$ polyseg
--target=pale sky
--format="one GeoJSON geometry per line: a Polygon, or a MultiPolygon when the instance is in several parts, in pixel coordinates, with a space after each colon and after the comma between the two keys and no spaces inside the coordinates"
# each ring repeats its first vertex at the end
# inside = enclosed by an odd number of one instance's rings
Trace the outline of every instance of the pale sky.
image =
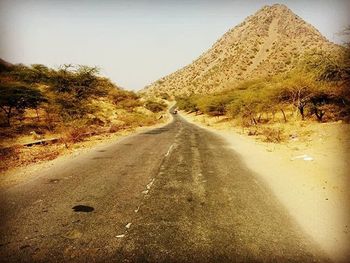
{"type": "Polygon", "coordinates": [[[127,89],[137,90],[166,75],[190,63],[206,50],[228,30],[236,25],[265,5],[277,3],[285,4],[295,13],[314,26],[324,35],[333,42],[342,43],[342,36],[337,34],[350,24],[350,0],[312,0],[268,1],[248,0],[244,1],[214,0],[123,0],[110,1],[66,0],[0,0],[0,57],[10,62],[28,64],[39,63],[54,67],[67,63],[82,64],[101,67],[103,74],[110,78],[117,84],[127,89]]]}

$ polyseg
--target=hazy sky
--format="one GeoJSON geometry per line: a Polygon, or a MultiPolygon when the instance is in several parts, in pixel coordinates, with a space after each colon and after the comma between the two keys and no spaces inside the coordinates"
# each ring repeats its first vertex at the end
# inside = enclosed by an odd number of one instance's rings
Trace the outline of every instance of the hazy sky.
{"type": "Polygon", "coordinates": [[[298,15],[313,25],[330,40],[341,44],[342,39],[337,33],[343,30],[349,23],[350,0],[267,1],[249,0],[244,1],[224,0],[142,0],[90,1],[16,0],[0,0],[0,57],[13,63],[23,63],[27,64],[40,63],[55,67],[65,63],[96,65],[102,69],[102,73],[121,86],[130,89],[139,89],[165,75],[170,73],[191,62],[212,45],[220,36],[266,4],[284,3],[298,15]]]}

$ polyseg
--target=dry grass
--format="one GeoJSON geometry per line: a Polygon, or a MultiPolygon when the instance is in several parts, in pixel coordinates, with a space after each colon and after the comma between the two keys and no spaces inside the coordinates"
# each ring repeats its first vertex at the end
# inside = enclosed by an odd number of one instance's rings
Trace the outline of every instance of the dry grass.
{"type": "MultiPolygon", "coordinates": [[[[283,121],[283,117],[278,114],[275,115],[275,122],[262,120],[262,123],[257,125],[243,125],[246,124],[241,118],[233,119],[226,116],[220,116],[212,117],[204,114],[196,115],[193,113],[189,115],[195,121],[206,126],[221,130],[233,130],[238,133],[253,137],[257,140],[263,142],[282,144],[294,143],[297,142],[306,143],[313,139],[315,135],[319,133],[318,129],[325,127],[326,124],[310,120],[300,121],[298,116],[293,116],[293,112],[286,112],[290,122],[284,123],[283,121]]],[[[330,127],[333,123],[329,123],[330,127]]]]}
{"type": "MultiPolygon", "coordinates": [[[[111,125],[110,127],[93,132],[86,133],[85,130],[71,129],[66,133],[58,143],[46,145],[38,145],[29,147],[17,145],[16,146],[0,148],[0,173],[17,168],[27,166],[31,164],[43,162],[55,159],[56,158],[61,155],[72,153],[77,149],[82,149],[89,148],[102,141],[109,141],[131,133],[135,132],[136,125],[127,127],[118,125],[111,125]]],[[[150,122],[146,125],[138,126],[138,128],[146,127],[156,123],[161,124],[168,120],[164,117],[161,121],[155,122],[154,121],[150,122]]]]}
{"type": "Polygon", "coordinates": [[[41,146],[36,146],[28,147],[20,146],[8,148],[4,148],[0,149],[0,172],[6,171],[11,168],[25,166],[34,163],[51,160],[55,159],[58,156],[65,150],[65,146],[62,144],[55,144],[57,145],[41,146]]]}
{"type": "MultiPolygon", "coordinates": [[[[19,167],[23,167],[31,164],[55,159],[60,155],[72,152],[76,148],[84,148],[89,147],[101,141],[119,137],[123,134],[129,134],[139,127],[145,127],[166,122],[168,118],[166,117],[159,119],[160,114],[165,116],[164,112],[156,114],[144,109],[138,109],[138,111],[130,112],[123,110],[119,110],[117,115],[113,110],[108,114],[104,114],[104,117],[99,117],[104,121],[100,123],[91,124],[90,120],[78,120],[65,125],[61,125],[56,127],[55,131],[49,131],[44,124],[37,126],[26,123],[21,126],[11,127],[12,128],[1,129],[0,162],[0,172],[2,172],[19,167]],[[54,138],[60,138],[56,144],[38,145],[28,147],[22,145],[40,139],[54,138]],[[35,136],[29,133],[36,130],[35,136]]],[[[103,103],[106,108],[110,107],[110,104],[103,103]]]]}

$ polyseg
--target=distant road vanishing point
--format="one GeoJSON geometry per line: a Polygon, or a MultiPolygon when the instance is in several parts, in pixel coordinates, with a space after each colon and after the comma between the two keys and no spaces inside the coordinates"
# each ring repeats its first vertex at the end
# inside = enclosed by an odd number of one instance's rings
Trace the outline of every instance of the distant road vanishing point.
{"type": "Polygon", "coordinates": [[[185,262],[322,262],[329,261],[313,240],[305,234],[263,182],[243,164],[238,155],[228,147],[222,138],[186,121],[180,115],[174,115],[171,123],[165,126],[134,135],[106,146],[95,148],[84,154],[56,163],[51,167],[38,172],[30,180],[7,188],[1,192],[0,212],[1,216],[0,254],[1,262],[185,262]]]}

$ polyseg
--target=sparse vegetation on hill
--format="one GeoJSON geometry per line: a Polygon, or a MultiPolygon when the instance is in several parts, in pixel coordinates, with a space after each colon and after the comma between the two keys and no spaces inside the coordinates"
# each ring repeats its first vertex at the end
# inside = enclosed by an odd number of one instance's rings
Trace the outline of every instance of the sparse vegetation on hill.
{"type": "MultiPolygon", "coordinates": [[[[164,103],[149,100],[145,102],[143,98],[133,92],[124,90],[118,87],[107,78],[100,76],[97,68],[85,66],[63,65],[58,69],[54,69],[38,64],[29,66],[21,65],[14,65],[1,61],[0,84],[0,135],[1,143],[0,147],[2,164],[0,170],[7,169],[7,165],[11,158],[19,159],[27,149],[20,148],[23,144],[34,141],[51,138],[57,138],[57,142],[67,147],[88,137],[95,135],[112,133],[122,130],[143,126],[147,126],[155,124],[166,107],[164,103]]],[[[58,155],[51,153],[48,158],[53,158],[58,155]]],[[[40,154],[46,159],[45,149],[40,154]]],[[[21,163],[26,163],[29,158],[25,158],[21,163]]],[[[33,149],[32,156],[36,156],[33,149]]],[[[41,159],[37,157],[31,160],[41,159]]]]}
{"type": "MultiPolygon", "coordinates": [[[[224,116],[239,126],[248,127],[248,134],[264,133],[273,141],[280,141],[284,139],[283,128],[285,123],[299,122],[305,120],[314,120],[320,122],[335,121],[339,120],[348,122],[350,118],[350,70],[349,45],[340,46],[329,41],[315,28],[296,15],[284,5],[278,4],[264,7],[222,36],[210,49],[189,65],[155,82],[144,89],[145,93],[160,96],[165,93],[176,98],[177,104],[180,109],[198,114],[204,113],[210,116],[224,116]]],[[[345,34],[349,33],[348,28],[345,34]]]]}
{"type": "Polygon", "coordinates": [[[203,113],[212,116],[226,116],[238,125],[249,127],[249,131],[269,133],[268,138],[274,137],[274,141],[282,141],[283,133],[283,124],[290,121],[310,119],[321,122],[342,120],[343,121],[350,122],[350,69],[349,51],[336,60],[331,58],[326,59],[323,54],[319,54],[305,57],[297,67],[286,73],[282,73],[273,77],[268,77],[242,82],[225,91],[206,95],[181,96],[177,98],[179,108],[189,112],[203,113]],[[272,126],[277,123],[281,124],[277,129],[273,130],[272,126]]]}
{"type": "Polygon", "coordinates": [[[205,94],[218,92],[229,89],[238,82],[274,76],[281,73],[289,71],[297,67],[303,57],[307,54],[321,52],[328,53],[335,57],[343,56],[344,48],[329,41],[316,29],[283,5],[276,4],[271,6],[266,6],[223,35],[212,47],[191,64],[153,83],[145,88],[144,92],[158,95],[166,93],[173,96],[188,96],[192,94],[205,94]]]}

